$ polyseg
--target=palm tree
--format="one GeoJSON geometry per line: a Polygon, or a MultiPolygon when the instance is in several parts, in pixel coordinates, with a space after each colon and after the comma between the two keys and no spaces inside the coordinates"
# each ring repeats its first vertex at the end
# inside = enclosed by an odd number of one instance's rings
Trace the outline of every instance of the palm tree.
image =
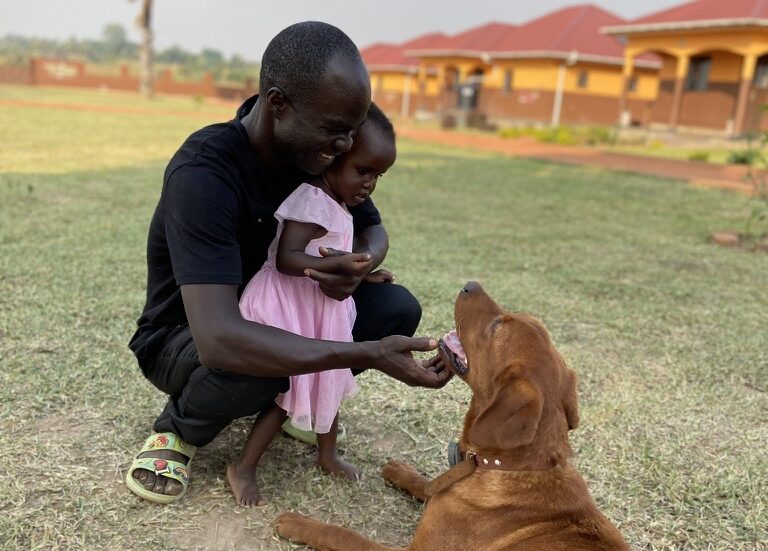
{"type": "Polygon", "coordinates": [[[143,96],[148,97],[152,97],[154,92],[153,58],[153,50],[152,46],[153,36],[151,25],[152,0],[141,0],[141,10],[136,20],[138,26],[142,32],[142,37],[140,45],[140,91],[143,96]]]}

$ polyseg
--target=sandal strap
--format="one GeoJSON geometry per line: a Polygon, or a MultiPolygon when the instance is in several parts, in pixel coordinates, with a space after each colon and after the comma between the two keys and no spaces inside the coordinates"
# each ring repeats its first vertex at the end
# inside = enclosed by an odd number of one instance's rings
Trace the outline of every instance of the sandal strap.
{"type": "Polygon", "coordinates": [[[145,442],[139,454],[146,452],[160,450],[170,450],[181,454],[188,458],[188,461],[192,459],[197,451],[196,447],[183,441],[179,436],[171,432],[164,432],[151,435],[145,442]]]}
{"type": "Polygon", "coordinates": [[[155,475],[162,476],[179,481],[185,488],[188,484],[189,480],[189,473],[187,465],[177,461],[147,457],[134,460],[127,476],[131,477],[133,472],[138,469],[143,469],[154,473],[155,475]]]}

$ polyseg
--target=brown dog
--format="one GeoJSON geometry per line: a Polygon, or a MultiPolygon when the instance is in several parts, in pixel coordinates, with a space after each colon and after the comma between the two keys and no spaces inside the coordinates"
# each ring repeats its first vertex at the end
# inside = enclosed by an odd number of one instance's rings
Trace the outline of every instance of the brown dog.
{"type": "MultiPolygon", "coordinates": [[[[568,430],[578,426],[576,378],[553,346],[544,325],[530,316],[506,312],[496,304],[477,283],[471,282],[459,293],[455,307],[456,330],[466,353],[466,363],[441,342],[440,353],[460,378],[470,386],[473,395],[465,420],[460,445],[463,461],[431,482],[403,463],[390,460],[383,472],[384,477],[398,487],[428,502],[408,551],[456,551],[468,549],[487,551],[578,551],[629,550],[621,534],[596,507],[589,494],[585,481],[569,464],[568,430]]],[[[279,535],[322,551],[384,551],[396,549],[375,543],[352,531],[287,512],[276,519],[279,535]]]]}

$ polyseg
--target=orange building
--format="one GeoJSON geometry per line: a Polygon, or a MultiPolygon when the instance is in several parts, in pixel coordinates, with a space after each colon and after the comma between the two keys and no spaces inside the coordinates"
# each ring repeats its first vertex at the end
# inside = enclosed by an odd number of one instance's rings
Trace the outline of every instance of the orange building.
{"type": "Polygon", "coordinates": [[[370,74],[373,100],[388,114],[409,117],[422,112],[434,112],[437,108],[438,85],[436,69],[425,66],[419,66],[418,60],[405,55],[405,51],[412,48],[419,48],[445,38],[442,33],[432,33],[421,36],[399,45],[378,43],[362,49],[361,54],[370,74]]]}
{"type": "MultiPolygon", "coordinates": [[[[626,81],[637,75],[637,59],[650,52],[662,58],[658,97],[652,107],[649,120],[651,126],[669,129],[705,129],[732,136],[741,135],[749,131],[768,129],[768,122],[761,107],[768,102],[768,3],[764,0],[698,0],[652,14],[627,23],[607,26],[603,31],[609,35],[620,37],[625,44],[624,76],[626,81]]],[[[626,110],[626,102],[620,109],[626,110]]]]}
{"type": "Polygon", "coordinates": [[[495,121],[525,121],[541,123],[615,124],[622,99],[622,90],[627,90],[624,99],[624,109],[628,111],[630,122],[641,125],[647,123],[658,88],[659,59],[652,55],[641,55],[636,58],[631,81],[625,87],[623,78],[624,48],[617,38],[600,33],[602,27],[622,24],[626,21],[600,8],[590,5],[577,5],[562,9],[520,25],[490,23],[454,36],[434,39],[427,46],[406,48],[405,54],[419,59],[421,67],[435,68],[440,86],[437,101],[439,111],[444,112],[474,110],[495,121]]]}

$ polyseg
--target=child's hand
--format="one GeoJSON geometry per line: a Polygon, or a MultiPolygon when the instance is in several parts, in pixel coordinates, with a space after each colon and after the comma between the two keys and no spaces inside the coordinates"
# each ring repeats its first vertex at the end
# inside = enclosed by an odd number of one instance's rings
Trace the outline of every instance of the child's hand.
{"type": "Polygon", "coordinates": [[[349,253],[338,257],[340,269],[345,274],[357,277],[362,277],[367,275],[370,271],[372,267],[370,255],[366,254],[349,253]]]}
{"type": "Polygon", "coordinates": [[[379,269],[368,274],[364,277],[364,281],[374,283],[394,283],[395,279],[394,274],[389,271],[385,269],[379,269]]]}

